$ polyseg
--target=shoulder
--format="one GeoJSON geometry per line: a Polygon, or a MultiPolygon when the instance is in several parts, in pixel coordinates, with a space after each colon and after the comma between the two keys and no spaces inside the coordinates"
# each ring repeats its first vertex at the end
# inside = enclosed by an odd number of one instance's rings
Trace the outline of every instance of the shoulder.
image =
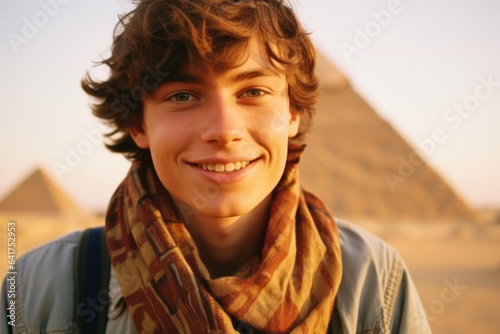
{"type": "Polygon", "coordinates": [[[60,265],[54,268],[54,264],[61,262],[61,260],[73,262],[73,257],[69,254],[75,252],[82,233],[82,231],[76,231],[49,242],[24,254],[17,262],[18,269],[27,271],[37,269],[42,269],[47,266],[49,266],[53,269],[59,269],[60,265]]]}
{"type": "Polygon", "coordinates": [[[376,270],[381,274],[391,270],[396,265],[402,265],[402,260],[398,252],[384,241],[373,234],[354,224],[344,220],[336,219],[337,225],[339,230],[344,268],[344,270],[362,272],[366,274],[370,271],[376,270]]]}
{"type": "Polygon", "coordinates": [[[362,308],[371,303],[372,308],[376,306],[391,303],[391,298],[394,298],[395,291],[403,273],[406,269],[405,265],[400,255],[396,250],[381,239],[367,231],[349,222],[341,220],[337,220],[337,225],[339,229],[343,269],[343,275],[340,290],[340,297],[347,296],[358,298],[359,305],[355,305],[354,301],[348,306],[358,308],[362,308]]]}
{"type": "Polygon", "coordinates": [[[62,333],[70,332],[73,326],[74,292],[74,264],[78,243],[83,231],[77,231],[50,242],[27,253],[18,259],[16,266],[17,272],[16,315],[17,320],[16,329],[20,330],[24,329],[28,332],[35,331],[58,331],[62,333]]]}
{"type": "Polygon", "coordinates": [[[423,317],[420,301],[417,295],[405,264],[398,252],[392,247],[378,237],[359,227],[347,221],[336,219],[340,235],[343,272],[341,284],[337,295],[334,316],[334,322],[341,332],[356,333],[360,332],[367,333],[389,332],[391,328],[400,326],[401,321],[406,322],[405,318],[423,317]],[[401,309],[405,307],[405,303],[413,303],[406,308],[412,310],[413,314],[406,314],[401,309]]]}
{"type": "Polygon", "coordinates": [[[64,279],[73,276],[73,266],[76,252],[82,231],[77,231],[56,239],[33,250],[25,254],[18,260],[16,264],[18,272],[22,275],[21,283],[30,287],[42,285],[47,288],[56,288],[48,286],[53,282],[64,282],[64,279]],[[38,279],[41,277],[45,278],[42,280],[38,279]]]}

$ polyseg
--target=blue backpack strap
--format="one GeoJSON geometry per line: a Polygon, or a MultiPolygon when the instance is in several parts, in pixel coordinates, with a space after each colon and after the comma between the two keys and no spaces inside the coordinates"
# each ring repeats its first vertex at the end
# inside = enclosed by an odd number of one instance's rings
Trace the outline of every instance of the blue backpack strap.
{"type": "Polygon", "coordinates": [[[76,323],[82,334],[94,334],[105,333],[106,329],[108,311],[110,303],[109,290],[110,268],[110,260],[107,247],[104,227],[86,229],[83,233],[78,246],[75,264],[75,317],[76,323]]]}

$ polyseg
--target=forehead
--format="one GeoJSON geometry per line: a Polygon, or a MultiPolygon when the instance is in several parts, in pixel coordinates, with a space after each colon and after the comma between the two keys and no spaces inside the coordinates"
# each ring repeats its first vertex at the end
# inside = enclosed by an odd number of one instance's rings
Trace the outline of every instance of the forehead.
{"type": "Polygon", "coordinates": [[[239,54],[235,56],[230,66],[221,68],[209,60],[205,61],[202,59],[193,60],[182,65],[171,77],[166,80],[170,81],[193,82],[198,82],[210,79],[219,79],[223,78],[233,81],[240,81],[252,79],[256,77],[275,77],[285,80],[285,75],[278,70],[279,66],[272,64],[264,46],[257,38],[253,38],[249,42],[245,50],[241,50],[239,54]]]}

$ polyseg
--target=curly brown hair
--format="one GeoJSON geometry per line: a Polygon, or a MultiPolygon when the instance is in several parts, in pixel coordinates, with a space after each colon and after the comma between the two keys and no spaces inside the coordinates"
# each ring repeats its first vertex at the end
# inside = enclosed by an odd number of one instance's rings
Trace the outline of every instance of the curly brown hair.
{"type": "Polygon", "coordinates": [[[142,101],[155,89],[181,68],[194,64],[214,73],[222,72],[240,65],[251,38],[258,36],[263,43],[270,63],[287,78],[291,108],[301,113],[301,127],[295,139],[301,139],[309,126],[318,97],[318,82],[314,73],[315,51],[310,39],[290,7],[281,0],[140,0],[135,9],[121,17],[115,28],[111,56],[98,63],[109,67],[109,77],[102,81],[94,80],[88,72],[82,83],[82,89],[96,100],[92,107],[93,114],[107,123],[113,131],[106,134],[108,141],[105,146],[112,151],[122,153],[130,160],[150,159],[150,152],[136,146],[128,130],[142,121],[142,101]]]}

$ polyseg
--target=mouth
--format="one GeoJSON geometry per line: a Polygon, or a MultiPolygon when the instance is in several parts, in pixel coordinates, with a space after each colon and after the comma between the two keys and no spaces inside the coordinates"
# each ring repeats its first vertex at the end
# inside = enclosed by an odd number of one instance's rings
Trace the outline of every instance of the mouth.
{"type": "Polygon", "coordinates": [[[245,168],[253,161],[239,161],[235,162],[232,162],[223,164],[221,163],[217,163],[197,164],[196,166],[204,170],[209,171],[220,173],[228,173],[240,170],[245,168]]]}

